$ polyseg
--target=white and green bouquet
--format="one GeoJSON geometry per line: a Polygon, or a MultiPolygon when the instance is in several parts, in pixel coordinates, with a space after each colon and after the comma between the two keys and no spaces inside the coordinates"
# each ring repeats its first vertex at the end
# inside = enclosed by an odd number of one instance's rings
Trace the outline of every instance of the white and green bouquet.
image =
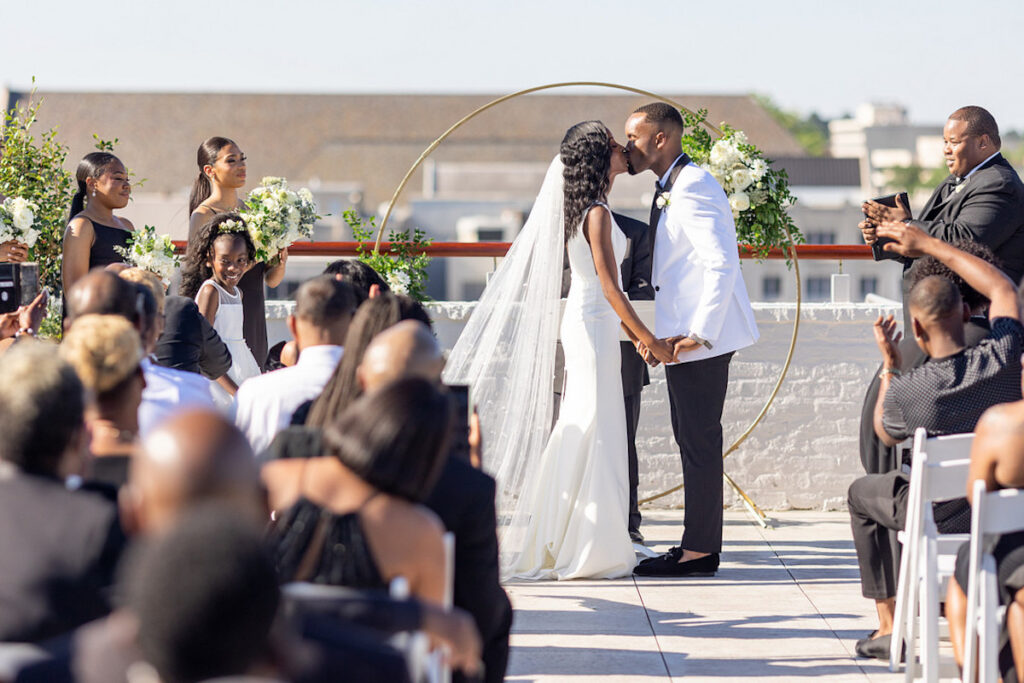
{"type": "Polygon", "coordinates": [[[36,217],[40,209],[35,203],[21,197],[9,197],[0,204],[0,243],[13,240],[27,245],[31,250],[42,233],[37,223],[36,217]]]}
{"type": "Polygon", "coordinates": [[[805,240],[786,209],[796,201],[790,191],[785,170],[772,168],[771,163],[756,146],[750,143],[743,132],[723,124],[721,137],[713,139],[705,126],[706,110],[701,110],[695,115],[683,111],[685,130],[682,140],[683,149],[695,163],[710,172],[724,190],[730,203],[739,241],[745,244],[756,257],[764,258],[772,247],[785,249],[791,244],[801,243],[805,240]]]}
{"type": "Polygon", "coordinates": [[[315,222],[320,218],[311,192],[305,188],[295,191],[289,189],[285,178],[265,177],[261,181],[261,186],[254,189],[249,193],[245,202],[245,209],[240,212],[247,225],[256,250],[256,260],[266,262],[272,262],[281,251],[300,239],[312,239],[315,222]]]}
{"type": "Polygon", "coordinates": [[[126,263],[152,272],[162,279],[165,285],[169,284],[176,270],[180,269],[180,258],[176,255],[174,245],[169,235],[156,233],[156,228],[146,224],[144,227],[135,231],[128,237],[128,247],[115,246],[115,251],[123,257],[126,263]]]}

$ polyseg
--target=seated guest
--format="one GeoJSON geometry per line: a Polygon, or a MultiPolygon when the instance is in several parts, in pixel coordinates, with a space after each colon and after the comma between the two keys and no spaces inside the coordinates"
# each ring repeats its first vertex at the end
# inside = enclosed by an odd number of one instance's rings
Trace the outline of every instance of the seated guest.
{"type": "Polygon", "coordinates": [[[125,540],[114,505],[95,493],[67,490],[62,479],[68,475],[80,473],[87,434],[83,420],[86,403],[82,383],[72,368],[58,357],[56,346],[25,341],[0,356],[0,476],[0,605],[0,642],[35,642],[58,636],[107,613],[110,609],[108,591],[125,540]]]}
{"type": "Polygon", "coordinates": [[[227,346],[199,310],[194,300],[181,296],[167,295],[164,306],[164,329],[157,341],[153,353],[159,365],[202,375],[211,380],[215,380],[224,375],[231,366],[231,356],[227,346]]]}
{"type": "Polygon", "coordinates": [[[357,305],[361,305],[367,298],[373,298],[382,293],[390,292],[390,288],[382,277],[369,265],[357,259],[340,259],[329,264],[322,274],[338,277],[353,286],[357,299],[357,305]]]}
{"type": "Polygon", "coordinates": [[[87,475],[88,480],[117,489],[127,481],[129,463],[136,450],[138,433],[138,413],[145,382],[140,363],[143,357],[138,332],[128,321],[118,315],[89,315],[76,317],[60,347],[60,354],[74,369],[85,387],[94,397],[86,419],[92,436],[88,447],[92,458],[87,475]]]}
{"type": "Polygon", "coordinates": [[[299,352],[298,362],[293,366],[246,380],[236,394],[235,422],[247,437],[256,453],[265,450],[278,432],[288,426],[294,412],[301,404],[318,396],[334,372],[343,354],[343,346],[356,306],[356,298],[352,286],[327,276],[320,276],[303,284],[297,292],[294,312],[287,321],[299,352]]]}
{"type": "Polygon", "coordinates": [[[382,331],[403,320],[419,320],[430,326],[429,317],[420,304],[408,297],[385,293],[367,300],[358,307],[345,343],[346,353],[320,395],[308,407],[304,406],[297,411],[293,423],[321,429],[343,412],[348,405],[362,393],[356,377],[356,369],[362,361],[363,355],[370,342],[382,331]]]}
{"type": "Polygon", "coordinates": [[[139,409],[139,434],[144,437],[162,420],[186,408],[215,409],[209,382],[196,373],[162,366],[154,362],[153,352],[164,328],[165,294],[161,280],[154,273],[138,268],[129,268],[120,272],[118,277],[146,289],[152,296],[143,296],[140,300],[143,313],[137,326],[143,345],[145,356],[141,363],[146,382],[139,409]]]}
{"type": "Polygon", "coordinates": [[[277,520],[271,536],[275,549],[275,560],[281,582],[302,581],[363,588],[385,588],[398,575],[407,578],[412,595],[439,605],[444,598],[444,556],[441,523],[434,514],[417,503],[429,493],[441,471],[447,452],[451,411],[448,398],[424,379],[409,379],[396,382],[355,402],[324,431],[326,457],[275,461],[263,467],[263,475],[277,520]]]}
{"type": "Polygon", "coordinates": [[[64,327],[68,329],[77,317],[89,314],[113,314],[120,315],[137,327],[142,322],[138,296],[138,289],[130,283],[119,278],[116,274],[96,268],[80,278],[66,293],[66,305],[64,327]]]}
{"type": "Polygon", "coordinates": [[[281,672],[272,646],[271,633],[280,598],[274,567],[252,522],[218,507],[201,507],[187,513],[170,531],[145,548],[131,568],[128,590],[130,608],[138,622],[137,645],[146,662],[152,666],[161,681],[196,682],[215,678],[252,675],[274,676],[281,672]]]}
{"type": "MultiPolygon", "coordinates": [[[[507,665],[509,633],[512,619],[511,605],[499,581],[498,546],[496,529],[495,496],[496,484],[493,478],[471,465],[465,451],[452,447],[440,477],[424,504],[440,517],[447,530],[454,533],[455,542],[454,605],[472,613],[484,643],[483,659],[486,681],[503,681],[507,665]]],[[[364,392],[371,393],[390,382],[403,377],[420,377],[439,384],[444,362],[438,342],[426,326],[417,321],[403,321],[382,332],[371,342],[357,371],[359,382],[364,392]]],[[[457,672],[452,680],[463,680],[457,672]]]]}
{"type": "MultiPolygon", "coordinates": [[[[989,302],[946,266],[931,256],[926,256],[915,260],[905,275],[905,284],[907,293],[921,280],[932,275],[937,275],[951,281],[958,287],[964,303],[971,310],[971,318],[965,325],[965,343],[967,347],[973,347],[990,333],[986,312],[989,302]]],[[[860,442],[862,463],[867,474],[879,474],[887,472],[899,466],[898,450],[882,443],[875,432],[873,420],[878,394],[879,376],[877,372],[870,383],[862,408],[860,442]]],[[[906,372],[923,364],[928,358],[910,335],[905,335],[899,344],[902,365],[901,372],[906,372]]],[[[1000,269],[1002,263],[988,246],[970,239],[958,239],[950,243],[957,248],[982,259],[1000,269]]],[[[899,543],[893,533],[892,543],[899,543]]]]}
{"type": "Polygon", "coordinates": [[[263,523],[268,517],[265,496],[251,448],[241,432],[217,412],[204,410],[185,410],[163,422],[144,439],[136,457],[132,462],[129,481],[121,498],[122,515],[126,529],[132,533],[146,535],[163,532],[174,524],[183,511],[200,504],[215,502],[247,516],[257,523],[263,523]]]}
{"type": "MultiPolygon", "coordinates": [[[[968,499],[972,498],[974,481],[980,479],[986,482],[986,490],[990,492],[1005,488],[1024,488],[1024,400],[995,406],[984,413],[978,423],[972,448],[967,490],[968,499]]],[[[1007,606],[1005,625],[1001,639],[999,666],[1003,682],[1020,680],[1019,672],[1024,671],[1024,531],[1001,535],[993,550],[997,567],[997,580],[1000,604],[1007,606]]],[[[963,667],[964,638],[967,614],[967,592],[969,580],[969,542],[962,545],[958,553],[953,581],[948,584],[945,613],[949,622],[950,636],[957,665],[963,667]]]]}
{"type": "MultiPolygon", "coordinates": [[[[915,340],[930,360],[901,376],[896,324],[892,316],[875,322],[875,336],[883,357],[881,386],[874,416],[875,429],[880,441],[890,446],[910,437],[921,426],[931,435],[971,432],[987,407],[1021,399],[1021,352],[1024,341],[1015,286],[997,268],[912,226],[900,223],[880,226],[877,233],[896,240],[885,248],[913,258],[926,254],[934,256],[990,301],[989,312],[991,335],[971,349],[965,345],[964,325],[970,314],[953,282],[933,275],[918,281],[907,298],[915,340]]],[[[860,656],[888,659],[893,619],[896,572],[887,530],[905,527],[909,479],[901,469],[882,474],[870,474],[857,480],[850,486],[848,502],[864,597],[875,600],[880,628],[856,644],[860,656]]],[[[969,508],[961,498],[935,507],[936,524],[942,534],[969,531],[969,508]]]]}

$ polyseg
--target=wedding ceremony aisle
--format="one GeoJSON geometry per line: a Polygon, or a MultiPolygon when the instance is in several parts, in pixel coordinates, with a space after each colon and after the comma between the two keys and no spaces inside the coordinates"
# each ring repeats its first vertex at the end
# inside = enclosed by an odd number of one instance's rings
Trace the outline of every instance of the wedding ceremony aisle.
{"type": "MultiPolygon", "coordinates": [[[[760,529],[742,511],[726,511],[722,568],[715,578],[671,579],[637,577],[611,581],[515,582],[507,586],[515,611],[508,681],[524,683],[528,681],[786,681],[816,679],[834,682],[902,682],[904,673],[892,674],[880,660],[854,659],[854,643],[877,626],[873,603],[862,598],[847,512],[772,512],[773,529],[760,529]]],[[[645,511],[642,530],[651,546],[660,551],[678,541],[683,511],[645,511]]],[[[942,671],[945,680],[954,673],[950,664],[942,671]]],[[[951,654],[945,646],[942,659],[951,661],[951,654]]]]}

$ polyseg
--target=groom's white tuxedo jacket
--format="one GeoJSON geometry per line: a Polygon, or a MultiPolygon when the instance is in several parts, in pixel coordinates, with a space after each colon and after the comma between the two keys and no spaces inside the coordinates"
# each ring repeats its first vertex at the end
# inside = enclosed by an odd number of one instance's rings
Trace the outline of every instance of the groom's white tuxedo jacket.
{"type": "MultiPolygon", "coordinates": [[[[718,356],[754,344],[759,336],[740,266],[735,227],[730,205],[724,191],[711,174],[693,163],[689,163],[679,171],[671,187],[669,203],[661,212],[656,229],[652,270],[652,283],[655,287],[655,335],[661,338],[682,334],[695,334],[712,343],[712,349],[702,348],[680,354],[680,362],[690,362],[718,356]]],[[[669,179],[671,168],[662,181],[669,179]]]]}

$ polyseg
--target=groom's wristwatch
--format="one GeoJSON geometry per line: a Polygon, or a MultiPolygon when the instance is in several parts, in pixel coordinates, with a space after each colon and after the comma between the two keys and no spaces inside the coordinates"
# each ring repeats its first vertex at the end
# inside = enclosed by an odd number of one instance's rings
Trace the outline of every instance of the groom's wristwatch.
{"type": "Polygon", "coordinates": [[[711,351],[713,345],[707,340],[701,337],[696,334],[691,332],[686,336],[696,342],[704,346],[711,351]]]}

